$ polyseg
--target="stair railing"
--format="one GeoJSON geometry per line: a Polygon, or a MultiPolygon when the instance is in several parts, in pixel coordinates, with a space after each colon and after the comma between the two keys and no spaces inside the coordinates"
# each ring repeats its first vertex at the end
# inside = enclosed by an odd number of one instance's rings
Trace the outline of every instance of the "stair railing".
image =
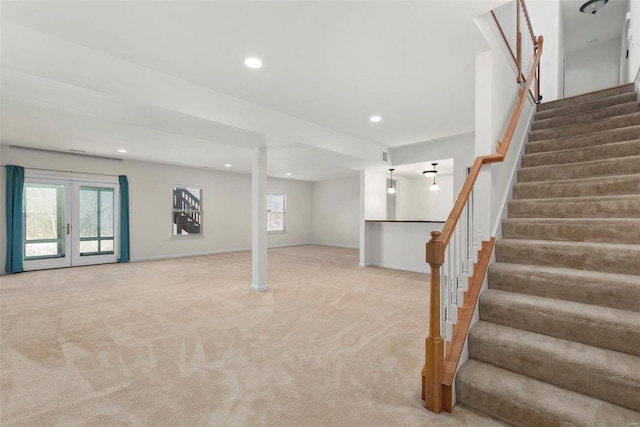
{"type": "MultiPolygon", "coordinates": [[[[522,70],[531,70],[536,51],[537,39],[533,30],[529,13],[526,4],[523,0],[516,0],[505,4],[493,10],[491,13],[517,66],[517,82],[522,83],[525,77],[522,70]],[[522,26],[526,27],[526,35],[523,39],[522,26]]],[[[535,83],[531,85],[534,91],[532,95],[537,103],[541,100],[540,91],[540,63],[536,67],[535,83]]]]}
{"type": "MultiPolygon", "coordinates": [[[[430,299],[429,334],[425,343],[425,363],[422,373],[422,397],[425,401],[425,407],[434,412],[439,413],[444,409],[450,412],[452,408],[452,383],[470,323],[472,314],[488,264],[494,240],[483,243],[481,238],[476,182],[479,174],[484,165],[504,161],[528,93],[534,81],[539,88],[539,67],[543,46],[543,36],[534,37],[533,58],[530,62],[529,71],[520,92],[502,141],[498,141],[496,154],[477,157],[471,168],[449,216],[441,232],[433,231],[430,240],[426,245],[426,261],[430,266],[430,299]],[[465,307],[465,326],[457,328],[454,336],[454,326],[458,320],[458,309],[465,307]],[[470,293],[476,301],[463,301],[473,279],[474,290],[470,293]],[[445,366],[445,340],[453,345],[447,345],[447,358],[445,366]],[[482,247],[482,262],[474,266],[479,260],[479,252],[482,247]]],[[[518,11],[522,7],[527,15],[523,0],[516,0],[518,11]]],[[[539,100],[539,89],[535,89],[537,94],[534,99],[539,100]]],[[[527,26],[532,29],[527,17],[527,26]]],[[[519,66],[518,73],[523,72],[519,66]]]]}

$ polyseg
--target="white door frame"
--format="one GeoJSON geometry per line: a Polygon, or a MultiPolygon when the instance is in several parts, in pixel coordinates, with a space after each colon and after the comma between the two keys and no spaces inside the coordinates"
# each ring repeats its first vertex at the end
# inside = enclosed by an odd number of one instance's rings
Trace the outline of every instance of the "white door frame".
{"type": "MultiPolygon", "coordinates": [[[[23,267],[25,271],[56,268],[117,262],[120,248],[120,210],[119,183],[117,177],[110,176],[83,174],[71,174],[62,172],[30,170],[25,169],[25,183],[39,183],[65,186],[65,226],[70,232],[66,234],[65,243],[65,253],[63,257],[23,260],[23,267]],[[114,249],[113,254],[102,254],[86,256],[81,256],[79,247],[80,235],[79,191],[81,187],[108,188],[113,190],[114,249]]],[[[24,249],[24,240],[22,244],[24,249]]]]}

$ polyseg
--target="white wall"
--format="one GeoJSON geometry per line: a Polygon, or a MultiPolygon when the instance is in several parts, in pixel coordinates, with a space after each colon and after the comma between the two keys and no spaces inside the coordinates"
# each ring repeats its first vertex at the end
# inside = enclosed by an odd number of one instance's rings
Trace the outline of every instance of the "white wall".
{"type": "Polygon", "coordinates": [[[312,241],[317,244],[353,248],[359,248],[360,215],[359,211],[360,195],[360,178],[357,176],[312,183],[312,241]]]}
{"type": "Polygon", "coordinates": [[[631,38],[629,48],[629,70],[628,74],[630,82],[634,81],[640,71],[640,1],[636,0],[630,1],[630,8],[629,10],[631,15],[630,26],[631,38]]]}
{"type": "Polygon", "coordinates": [[[616,39],[611,41],[588,48],[568,53],[566,57],[565,82],[565,96],[572,96],[618,85],[620,77],[620,61],[621,39],[616,39]]]}
{"type": "Polygon", "coordinates": [[[286,194],[286,214],[285,225],[286,233],[281,233],[277,232],[268,234],[268,247],[273,247],[302,244],[312,242],[312,197],[313,183],[293,180],[291,179],[282,179],[268,178],[267,183],[267,192],[282,193],[286,194]]]}
{"type": "Polygon", "coordinates": [[[562,32],[560,0],[526,0],[527,7],[536,36],[542,35],[544,39],[543,50],[543,54],[541,58],[541,85],[540,92],[543,97],[543,102],[554,100],[562,97],[562,88],[560,83],[562,74],[562,32]]]}
{"type": "Polygon", "coordinates": [[[364,171],[364,220],[386,220],[386,203],[387,193],[386,180],[389,175],[371,171],[364,171]]]}
{"type": "MultiPolygon", "coordinates": [[[[159,258],[251,249],[251,175],[131,161],[114,161],[61,154],[55,154],[15,149],[2,145],[0,151],[3,164],[12,164],[25,167],[114,175],[128,175],[130,195],[131,257],[132,261],[159,258]],[[191,238],[171,238],[171,185],[183,185],[203,188],[203,236],[191,238]]],[[[290,180],[268,179],[268,191],[287,193],[287,233],[269,235],[269,246],[275,246],[311,243],[311,183],[290,180]]],[[[5,211],[3,207],[0,216],[3,237],[0,246],[2,266],[5,262],[6,234],[5,211]]],[[[6,173],[2,171],[0,181],[2,198],[0,204],[4,206],[6,173]]]]}
{"type": "Polygon", "coordinates": [[[414,220],[439,221],[446,221],[453,207],[454,198],[453,183],[453,175],[446,176],[436,176],[436,182],[440,189],[439,191],[430,191],[429,189],[432,183],[432,178],[424,179],[412,180],[413,209],[410,217],[405,219],[414,220]]]}

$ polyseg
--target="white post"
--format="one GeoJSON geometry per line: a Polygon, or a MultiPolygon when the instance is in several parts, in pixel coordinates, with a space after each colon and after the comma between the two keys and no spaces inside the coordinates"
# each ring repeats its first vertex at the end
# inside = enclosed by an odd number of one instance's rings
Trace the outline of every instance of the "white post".
{"type": "Polygon", "coordinates": [[[253,149],[252,164],[252,279],[251,290],[256,291],[266,291],[269,289],[267,283],[267,147],[258,147],[253,149]]]}

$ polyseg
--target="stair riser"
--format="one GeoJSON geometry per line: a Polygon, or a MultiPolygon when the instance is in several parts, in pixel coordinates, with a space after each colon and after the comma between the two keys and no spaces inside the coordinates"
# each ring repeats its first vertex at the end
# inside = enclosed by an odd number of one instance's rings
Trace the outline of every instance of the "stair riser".
{"type": "Polygon", "coordinates": [[[578,105],[622,94],[626,93],[630,93],[634,91],[634,88],[632,84],[625,85],[600,91],[590,93],[579,96],[552,101],[540,104],[536,107],[538,112],[578,105]]]}
{"type": "Polygon", "coordinates": [[[513,193],[513,199],[520,199],[552,198],[575,197],[589,197],[640,194],[640,175],[627,175],[618,177],[604,177],[601,179],[591,179],[582,181],[578,180],[528,183],[519,183],[514,186],[513,193]]]}
{"type": "Polygon", "coordinates": [[[639,105],[636,101],[631,103],[621,104],[593,111],[585,112],[579,114],[568,116],[556,117],[542,120],[538,120],[533,123],[531,130],[534,131],[545,129],[549,129],[571,125],[588,123],[596,120],[600,120],[626,114],[634,113],[639,111],[639,105]]]}
{"type": "Polygon", "coordinates": [[[480,320],[561,339],[624,353],[631,355],[640,356],[640,330],[637,326],[640,321],[640,312],[613,311],[620,314],[620,318],[615,318],[613,314],[606,318],[595,316],[591,317],[586,313],[571,309],[563,310],[564,306],[556,308],[558,304],[564,304],[568,307],[575,307],[575,303],[552,301],[548,307],[542,307],[532,304],[518,303],[506,298],[494,298],[495,293],[484,293],[480,301],[480,320]]]}
{"type": "Polygon", "coordinates": [[[551,140],[528,142],[525,146],[525,154],[530,154],[541,153],[549,151],[557,151],[570,149],[583,148],[631,140],[640,139],[640,126],[633,126],[629,127],[619,128],[600,133],[569,138],[551,139],[551,140]]]}
{"type": "Polygon", "coordinates": [[[458,402],[505,421],[515,426],[528,427],[565,427],[570,426],[593,427],[626,425],[638,418],[636,412],[547,384],[479,361],[469,360],[460,369],[456,378],[456,396],[458,402]]]}
{"type": "Polygon", "coordinates": [[[640,377],[628,378],[608,375],[606,368],[606,361],[603,361],[605,366],[597,366],[605,370],[595,369],[592,366],[574,362],[566,357],[557,359],[557,355],[550,349],[519,345],[518,340],[506,339],[492,339],[486,336],[478,337],[471,332],[469,341],[470,357],[518,373],[570,390],[574,391],[606,401],[634,410],[640,409],[640,394],[628,392],[640,388],[640,377]]]}
{"type": "Polygon", "coordinates": [[[634,196],[619,197],[611,199],[603,199],[589,200],[571,199],[563,200],[561,204],[556,200],[510,200],[508,206],[509,218],[636,218],[640,217],[640,195],[632,195],[634,196]]]}
{"type": "Polygon", "coordinates": [[[542,426],[555,427],[563,426],[561,417],[554,414],[542,413],[534,408],[528,407],[525,402],[516,402],[505,395],[498,395],[493,390],[499,388],[497,384],[492,388],[486,387],[486,384],[475,384],[471,382],[464,376],[459,374],[456,380],[456,396],[457,402],[518,427],[538,427],[542,426]]]}
{"type": "Polygon", "coordinates": [[[571,244],[563,245],[532,243],[528,241],[501,240],[496,243],[496,261],[517,264],[545,266],[614,273],[640,275],[640,247],[635,245],[619,246],[614,249],[604,248],[597,249],[590,245],[571,244]]]}
{"type": "Polygon", "coordinates": [[[611,274],[595,276],[572,270],[558,270],[553,274],[536,267],[522,270],[510,268],[510,264],[494,263],[489,267],[489,288],[503,291],[557,299],[561,300],[611,308],[640,312],[640,277],[615,275],[611,274]]]}
{"type": "Polygon", "coordinates": [[[623,127],[636,125],[640,124],[640,113],[634,113],[593,122],[586,124],[571,125],[559,128],[546,129],[530,132],[529,137],[529,141],[536,141],[550,139],[569,137],[623,127]]]}
{"type": "Polygon", "coordinates": [[[598,146],[572,150],[531,154],[522,157],[522,168],[531,167],[566,164],[594,161],[640,155],[640,140],[633,140],[598,146]]]}
{"type": "Polygon", "coordinates": [[[640,173],[640,156],[631,156],[622,158],[600,160],[596,162],[588,162],[576,164],[530,167],[521,168],[518,172],[518,182],[537,182],[561,180],[587,178],[602,176],[626,175],[631,174],[640,173]]]}
{"type": "Polygon", "coordinates": [[[640,220],[630,221],[617,221],[587,220],[578,222],[571,220],[566,221],[550,220],[524,220],[520,221],[506,219],[502,223],[503,238],[512,239],[541,240],[604,243],[640,244],[640,220]]]}
{"type": "Polygon", "coordinates": [[[540,112],[536,112],[534,118],[535,121],[544,120],[551,118],[572,115],[595,110],[638,100],[638,95],[634,92],[629,92],[619,95],[613,96],[590,102],[585,103],[563,108],[558,108],[540,112]]]}

